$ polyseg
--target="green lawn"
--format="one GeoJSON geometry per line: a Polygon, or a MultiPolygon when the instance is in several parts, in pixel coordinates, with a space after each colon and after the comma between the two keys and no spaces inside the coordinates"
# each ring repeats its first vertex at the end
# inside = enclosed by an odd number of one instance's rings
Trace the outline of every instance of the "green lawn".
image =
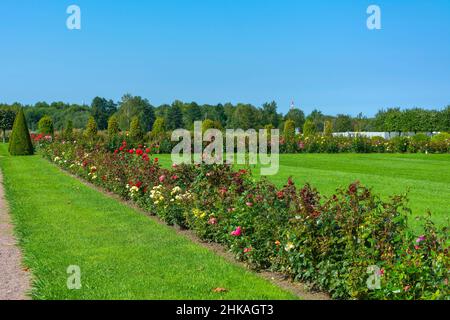
{"type": "Polygon", "coordinates": [[[36,279],[32,298],[39,299],[290,299],[295,297],[251,272],[228,262],[202,247],[177,234],[173,229],[160,224],[121,203],[102,194],[84,185],[75,179],[63,173],[56,167],[38,156],[28,157],[9,157],[6,145],[0,145],[0,166],[3,172],[5,189],[18,235],[25,255],[26,264],[32,271],[36,279]],[[66,272],[69,265],[78,265],[81,269],[82,290],[68,290],[66,284],[68,276],[66,272]],[[227,288],[227,293],[214,293],[213,288],[227,288]]]}
{"type": "MultiPolygon", "coordinates": [[[[425,215],[428,209],[433,213],[433,220],[441,225],[447,224],[450,208],[450,155],[400,154],[298,154],[296,155],[280,155],[280,172],[276,175],[268,178],[279,186],[283,186],[291,175],[297,184],[302,184],[309,182],[321,192],[330,196],[338,187],[347,186],[352,182],[358,180],[367,186],[372,187],[374,191],[386,199],[389,195],[405,193],[409,189],[410,207],[413,211],[414,216],[425,215]]],[[[165,167],[171,164],[170,155],[160,155],[161,162],[165,167]]],[[[255,168],[253,173],[258,174],[259,170],[255,168]]],[[[416,225],[413,218],[411,224],[416,225]]]]}

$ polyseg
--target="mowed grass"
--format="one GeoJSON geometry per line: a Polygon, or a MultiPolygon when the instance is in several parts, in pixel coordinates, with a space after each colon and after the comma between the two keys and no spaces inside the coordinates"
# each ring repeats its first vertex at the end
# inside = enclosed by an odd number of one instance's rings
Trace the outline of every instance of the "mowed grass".
{"type": "MultiPolygon", "coordinates": [[[[442,226],[447,225],[450,214],[450,154],[436,155],[414,154],[297,154],[295,155],[280,155],[280,169],[277,175],[267,178],[280,187],[286,184],[287,180],[291,175],[298,185],[309,183],[318,189],[322,194],[331,195],[340,187],[346,187],[354,181],[359,181],[366,186],[373,188],[374,192],[386,199],[395,194],[402,194],[408,192],[409,206],[412,210],[414,217],[426,215],[431,210],[433,221],[442,226]]],[[[162,165],[170,166],[171,162],[170,155],[160,155],[162,165]]],[[[252,169],[256,177],[259,175],[260,169],[254,166],[252,169]]],[[[414,227],[418,225],[416,219],[411,219],[410,223],[414,227]]]]}
{"type": "Polygon", "coordinates": [[[177,234],[174,229],[160,224],[133,209],[86,186],[77,180],[63,173],[55,166],[38,156],[28,157],[9,157],[6,145],[0,145],[0,166],[3,172],[5,188],[17,234],[24,253],[26,266],[30,268],[35,278],[32,297],[36,299],[291,299],[296,297],[247,270],[229,262],[200,246],[177,234]],[[81,290],[68,290],[67,285],[67,268],[74,264],[81,268],[81,290]],[[216,288],[224,288],[228,291],[224,293],[212,292],[216,288]]]}

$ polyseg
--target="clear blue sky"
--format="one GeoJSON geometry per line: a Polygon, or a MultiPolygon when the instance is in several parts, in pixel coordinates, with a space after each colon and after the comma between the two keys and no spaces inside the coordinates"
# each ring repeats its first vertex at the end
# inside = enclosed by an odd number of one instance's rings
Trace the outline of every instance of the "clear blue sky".
{"type": "Polygon", "coordinates": [[[154,106],[177,99],[202,103],[248,102],[259,106],[264,102],[274,100],[278,102],[280,111],[286,112],[292,99],[307,113],[316,107],[329,114],[344,113],[356,114],[360,111],[372,116],[379,108],[396,106],[404,108],[409,107],[442,108],[450,103],[450,0],[342,0],[293,1],[283,0],[81,0],[0,0],[0,101],[30,103],[41,101],[89,102],[97,95],[118,100],[124,93],[145,96],[154,106]],[[66,8],[73,3],[79,5],[82,12],[82,31],[69,31],[66,27],[66,8]],[[371,4],[378,4],[382,11],[382,31],[369,31],[366,26],[366,9],[371,4]]]}

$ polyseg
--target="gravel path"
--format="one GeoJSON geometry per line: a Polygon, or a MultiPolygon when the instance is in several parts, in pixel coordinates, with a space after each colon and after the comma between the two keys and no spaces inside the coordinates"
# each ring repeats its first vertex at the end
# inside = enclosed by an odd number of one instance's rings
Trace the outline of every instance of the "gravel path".
{"type": "Polygon", "coordinates": [[[9,213],[8,206],[5,197],[3,185],[3,177],[0,171],[0,300],[27,300],[31,298],[27,295],[31,288],[30,273],[22,265],[22,256],[13,233],[13,227],[9,213]]]}

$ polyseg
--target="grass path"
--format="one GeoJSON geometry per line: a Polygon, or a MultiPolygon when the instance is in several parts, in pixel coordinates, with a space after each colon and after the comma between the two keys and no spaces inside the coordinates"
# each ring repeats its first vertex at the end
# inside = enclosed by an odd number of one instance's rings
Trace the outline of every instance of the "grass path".
{"type": "Polygon", "coordinates": [[[33,298],[38,299],[290,299],[295,297],[256,275],[229,262],[200,246],[177,234],[174,229],[161,225],[127,206],[92,189],[64,173],[38,156],[28,157],[9,157],[6,146],[0,145],[0,167],[3,172],[5,189],[19,240],[25,256],[25,263],[31,270],[36,280],[33,290],[33,298]],[[67,290],[67,267],[75,264],[81,268],[82,290],[67,290]],[[225,294],[212,292],[216,288],[224,288],[228,290],[225,294]]]}
{"type": "MultiPolygon", "coordinates": [[[[297,184],[310,183],[325,195],[332,195],[338,187],[345,187],[354,181],[359,180],[365,185],[373,188],[375,192],[385,198],[395,194],[401,194],[409,190],[410,207],[413,211],[413,216],[424,216],[430,209],[432,213],[434,221],[441,225],[445,225],[450,217],[450,154],[435,155],[415,154],[297,154],[295,155],[280,155],[280,170],[278,174],[267,178],[281,187],[286,183],[288,178],[292,176],[297,184]]],[[[170,155],[160,155],[161,163],[167,167],[171,164],[170,155]]],[[[258,174],[259,170],[255,168],[254,173],[258,174]]],[[[414,227],[415,223],[413,219],[411,223],[414,227]]]]}

